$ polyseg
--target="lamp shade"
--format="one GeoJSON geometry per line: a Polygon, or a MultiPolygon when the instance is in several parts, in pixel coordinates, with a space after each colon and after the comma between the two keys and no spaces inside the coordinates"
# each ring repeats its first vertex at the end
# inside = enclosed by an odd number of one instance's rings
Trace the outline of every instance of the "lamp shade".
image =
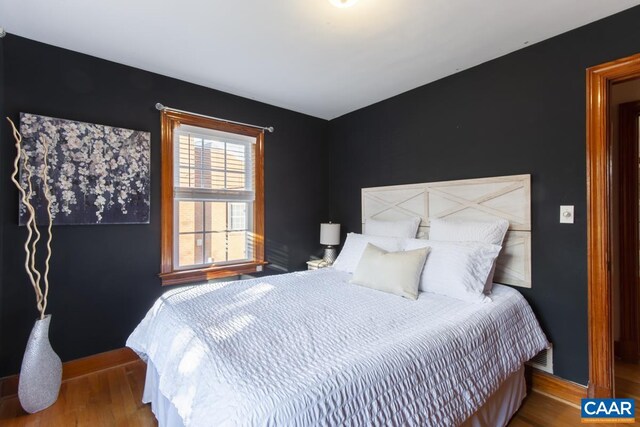
{"type": "Polygon", "coordinates": [[[340,242],[340,224],[328,223],[322,223],[320,230],[320,243],[324,245],[338,245],[340,242]]]}

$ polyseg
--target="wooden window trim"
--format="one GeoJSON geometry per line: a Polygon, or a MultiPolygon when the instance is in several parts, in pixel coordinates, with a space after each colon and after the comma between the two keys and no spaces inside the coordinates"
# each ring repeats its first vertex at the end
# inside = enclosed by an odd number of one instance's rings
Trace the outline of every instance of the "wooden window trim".
{"type": "Polygon", "coordinates": [[[262,266],[266,264],[264,256],[264,132],[259,129],[196,116],[190,114],[165,110],[161,112],[161,271],[159,275],[163,286],[202,281],[211,279],[228,277],[255,272],[262,266]],[[209,128],[256,138],[255,149],[255,200],[253,204],[253,261],[184,270],[174,270],[174,253],[173,249],[174,227],[174,156],[173,131],[180,124],[209,128]]]}
{"type": "Polygon", "coordinates": [[[163,286],[205,281],[211,279],[229,277],[256,272],[258,267],[268,264],[264,261],[260,262],[249,262],[210,267],[198,269],[178,270],[168,273],[160,273],[163,286]]]}

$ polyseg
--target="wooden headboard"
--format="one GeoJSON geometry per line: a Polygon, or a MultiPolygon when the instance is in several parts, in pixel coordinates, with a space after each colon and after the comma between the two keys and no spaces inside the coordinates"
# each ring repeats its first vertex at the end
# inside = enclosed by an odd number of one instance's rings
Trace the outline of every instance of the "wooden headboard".
{"type": "Polygon", "coordinates": [[[395,220],[418,216],[422,218],[418,238],[428,238],[430,218],[446,218],[484,220],[500,218],[506,219],[511,223],[503,245],[503,249],[497,261],[494,282],[531,288],[531,231],[530,208],[530,175],[508,176],[379,187],[362,189],[362,219],[363,229],[366,218],[385,220],[395,220]]]}

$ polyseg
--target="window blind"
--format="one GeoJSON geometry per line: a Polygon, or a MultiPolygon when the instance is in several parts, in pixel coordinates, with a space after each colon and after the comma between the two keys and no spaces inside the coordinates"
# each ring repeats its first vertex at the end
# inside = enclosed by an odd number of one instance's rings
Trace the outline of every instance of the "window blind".
{"type": "Polygon", "coordinates": [[[174,165],[174,195],[175,199],[192,200],[200,200],[213,199],[223,201],[251,201],[255,200],[253,168],[253,146],[255,142],[254,138],[213,130],[188,126],[179,126],[174,132],[175,161],[174,165]]]}

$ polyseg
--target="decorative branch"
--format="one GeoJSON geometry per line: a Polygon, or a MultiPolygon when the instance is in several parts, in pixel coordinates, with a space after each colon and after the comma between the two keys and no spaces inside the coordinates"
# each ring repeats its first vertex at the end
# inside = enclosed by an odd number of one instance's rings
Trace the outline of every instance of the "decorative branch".
{"type": "Polygon", "coordinates": [[[30,261],[30,268],[35,280],[35,286],[37,290],[38,298],[38,306],[40,311],[43,312],[42,305],[43,295],[41,287],[41,274],[38,270],[36,264],[37,244],[40,240],[41,236],[40,232],[37,227],[36,213],[31,202],[33,195],[33,190],[32,179],[33,175],[31,167],[28,164],[28,157],[23,148],[22,151],[23,169],[27,174],[26,181],[28,190],[26,194],[30,216],[32,223],[33,232],[36,237],[31,240],[30,261]]]}
{"type": "Polygon", "coordinates": [[[26,256],[25,261],[25,269],[36,294],[37,308],[40,314],[40,319],[44,319],[49,288],[48,276],[51,253],[52,227],[51,200],[48,184],[48,143],[43,140],[44,152],[44,165],[42,181],[44,196],[47,202],[48,226],[48,238],[46,243],[47,253],[45,260],[45,270],[42,276],[36,265],[37,244],[41,237],[36,221],[36,212],[31,202],[31,198],[33,194],[33,186],[32,182],[33,172],[28,163],[28,156],[21,146],[22,138],[13,121],[7,117],[12,128],[17,152],[14,162],[14,170],[10,178],[21,194],[21,201],[28,211],[27,236],[24,246],[26,256]],[[21,159],[23,168],[27,174],[27,180],[28,193],[17,179],[21,159]],[[44,292],[41,286],[41,278],[44,282],[44,292]]]}
{"type": "Polygon", "coordinates": [[[13,130],[13,135],[16,142],[15,146],[17,153],[16,157],[14,160],[14,169],[11,178],[12,181],[18,189],[21,195],[21,201],[27,208],[29,213],[29,216],[27,224],[28,235],[24,245],[24,249],[26,253],[25,268],[35,292],[38,309],[39,311],[41,308],[39,288],[37,286],[29,265],[30,255],[29,243],[30,243],[32,236],[32,230],[31,226],[33,218],[32,212],[28,209],[29,205],[26,193],[16,178],[19,171],[19,163],[21,159],[22,151],[21,147],[22,137],[15,127],[15,125],[11,119],[7,117],[7,119],[11,125],[13,130]]]}
{"type": "Polygon", "coordinates": [[[50,261],[52,253],[51,243],[52,239],[52,227],[53,221],[51,209],[51,196],[48,184],[48,158],[49,148],[48,143],[44,143],[44,157],[43,162],[44,166],[43,173],[43,186],[44,196],[47,202],[48,225],[47,230],[48,234],[48,238],[46,243],[47,255],[45,259],[44,284],[45,286],[43,300],[43,308],[42,313],[46,312],[47,301],[49,289],[49,283],[48,278],[50,267],[50,261]]]}

